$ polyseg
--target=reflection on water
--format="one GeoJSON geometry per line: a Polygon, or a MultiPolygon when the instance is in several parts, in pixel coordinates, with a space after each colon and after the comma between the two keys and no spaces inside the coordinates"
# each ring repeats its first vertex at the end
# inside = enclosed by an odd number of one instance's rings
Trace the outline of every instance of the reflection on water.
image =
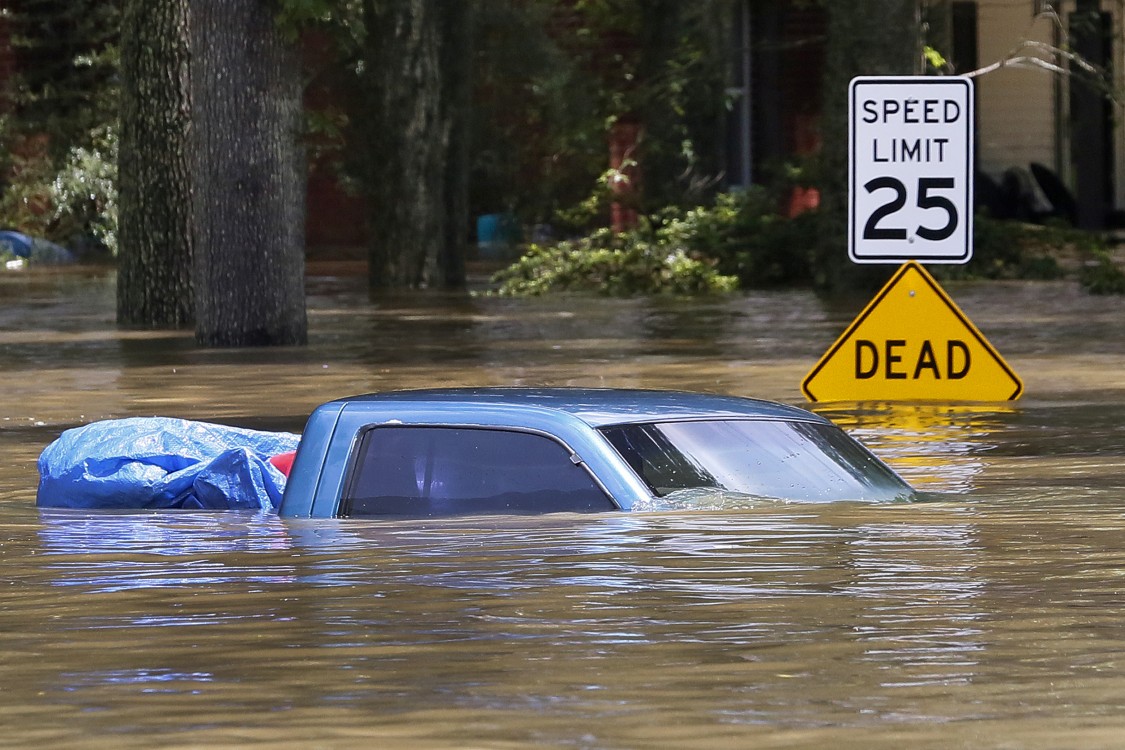
{"type": "Polygon", "coordinates": [[[35,457],[63,426],[110,416],[161,414],[298,430],[311,407],[329,397],[382,388],[460,384],[555,384],[684,387],[799,402],[799,381],[857,311],[830,309],[801,291],[702,301],[448,298],[441,295],[371,301],[355,278],[311,280],[311,346],[300,350],[196,351],[188,335],[114,331],[112,277],[96,274],[0,277],[0,370],[7,398],[0,402],[0,641],[5,743],[12,746],[138,748],[264,745],[271,747],[903,747],[1116,747],[1121,740],[1124,686],[1121,576],[1125,568],[1125,334],[1119,302],[1089,299],[1068,284],[965,286],[950,292],[1027,382],[1027,397],[1012,405],[915,406],[835,403],[817,409],[861,438],[918,487],[943,493],[936,503],[747,504],[708,510],[405,521],[294,521],[250,513],[85,513],[34,509],[35,457]]]}
{"type": "Polygon", "coordinates": [[[816,410],[841,426],[893,464],[898,472],[918,489],[948,492],[965,492],[974,488],[974,479],[984,470],[986,463],[982,455],[1003,440],[1003,432],[1017,408],[1006,404],[969,404],[943,405],[887,403],[883,404],[836,404],[816,410]]]}
{"type": "Polygon", "coordinates": [[[57,573],[53,584],[63,586],[88,586],[99,592],[193,584],[214,584],[247,579],[268,583],[292,579],[271,566],[257,577],[245,569],[230,570],[221,562],[208,561],[208,556],[290,550],[292,546],[285,528],[275,514],[237,512],[216,514],[182,512],[138,513],[97,512],[92,514],[60,510],[41,510],[39,532],[41,554],[52,556],[44,560],[46,568],[57,573]]]}
{"type": "Polygon", "coordinates": [[[40,519],[36,580],[64,593],[38,595],[39,616],[21,637],[27,647],[59,653],[57,664],[18,653],[6,667],[19,684],[9,695],[36,702],[95,731],[153,733],[187,711],[203,723],[190,731],[199,741],[229,739],[247,730],[283,741],[345,742],[354,731],[452,747],[466,725],[485,746],[518,736],[538,744],[570,746],[578,720],[590,746],[678,745],[649,732],[654,721],[715,738],[738,727],[809,732],[832,726],[865,733],[889,725],[933,727],[935,739],[963,720],[1010,723],[1038,713],[1095,719],[1123,685],[1103,627],[1076,638],[1059,631],[1080,601],[1104,606],[1116,585],[1079,568],[1057,571],[1061,581],[1031,583],[1022,565],[1059,565],[1063,550],[1034,534],[1020,552],[994,546],[998,522],[979,509],[953,505],[867,507],[852,504],[744,513],[634,514],[416,522],[291,522],[243,514],[71,516],[46,512],[40,519]],[[1035,687],[1060,679],[1072,686],[1065,697],[1035,687]],[[284,723],[284,737],[267,728],[284,723]]]}

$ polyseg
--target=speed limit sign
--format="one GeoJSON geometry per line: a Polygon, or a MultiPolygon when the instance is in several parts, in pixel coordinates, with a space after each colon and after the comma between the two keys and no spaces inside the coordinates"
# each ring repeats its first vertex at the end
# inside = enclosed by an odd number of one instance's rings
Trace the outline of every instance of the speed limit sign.
{"type": "Polygon", "coordinates": [[[849,92],[849,256],[857,263],[900,263],[912,260],[930,263],[967,263],[971,257],[973,241],[973,80],[960,77],[861,77],[852,80],[849,92]]]}

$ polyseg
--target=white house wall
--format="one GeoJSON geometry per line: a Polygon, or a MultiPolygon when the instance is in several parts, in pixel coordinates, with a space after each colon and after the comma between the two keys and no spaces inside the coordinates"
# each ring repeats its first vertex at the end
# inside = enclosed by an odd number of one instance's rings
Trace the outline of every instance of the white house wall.
{"type": "MultiPolygon", "coordinates": [[[[1015,166],[1026,167],[1032,162],[1038,162],[1061,172],[1058,119],[1058,80],[1055,74],[1028,64],[1003,66],[978,76],[975,81],[978,94],[978,142],[977,163],[980,170],[999,179],[1006,169],[1015,166]]],[[[1056,43],[1055,27],[1047,18],[1034,19],[1031,0],[979,0],[978,5],[979,64],[983,69],[1007,59],[1027,41],[1051,45],[1056,43]]],[[[1022,54],[1037,54],[1024,46],[1022,54]]]]}
{"type": "MultiPolygon", "coordinates": [[[[1068,86],[1066,76],[1025,61],[1004,66],[976,77],[978,96],[978,168],[998,179],[1007,168],[1037,162],[1050,166],[1067,182],[1072,178],[1069,157],[1070,148],[1067,117],[1068,86]]],[[[1049,63],[1066,65],[1060,56],[1022,44],[1026,41],[1064,48],[1067,14],[1074,9],[1074,1],[996,0],[978,0],[978,55],[982,69],[1014,56],[1036,56],[1049,63]],[[1034,18],[1033,9],[1038,5],[1056,7],[1062,21],[1054,21],[1049,14],[1034,18]]],[[[1118,93],[1125,89],[1125,0],[1102,0],[1102,10],[1112,14],[1115,40],[1112,55],[1118,93]]],[[[1119,103],[1115,117],[1113,183],[1116,187],[1113,204],[1116,209],[1125,209],[1125,110],[1119,103]]]]}

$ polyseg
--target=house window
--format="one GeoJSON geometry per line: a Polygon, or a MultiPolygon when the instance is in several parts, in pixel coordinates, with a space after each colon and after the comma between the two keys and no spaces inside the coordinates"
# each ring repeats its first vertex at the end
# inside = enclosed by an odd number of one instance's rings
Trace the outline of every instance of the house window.
{"type": "Polygon", "coordinates": [[[368,430],[361,439],[340,516],[401,516],[420,517],[491,513],[584,512],[614,510],[616,506],[582,465],[574,463],[571,452],[557,441],[536,433],[499,429],[395,426],[379,426],[368,430]]]}

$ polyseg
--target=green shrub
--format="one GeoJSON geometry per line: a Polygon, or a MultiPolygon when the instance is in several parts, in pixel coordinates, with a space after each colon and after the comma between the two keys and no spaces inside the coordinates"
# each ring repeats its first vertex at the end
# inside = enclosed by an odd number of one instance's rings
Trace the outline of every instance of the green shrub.
{"type": "Polygon", "coordinates": [[[1080,282],[1086,290],[1092,294],[1106,295],[1110,294],[1125,295],[1125,270],[1115,265],[1107,249],[1094,250],[1092,261],[1082,267],[1079,277],[1080,282]]]}
{"type": "Polygon", "coordinates": [[[1077,279],[1092,294],[1125,294],[1125,272],[1114,263],[1103,233],[1077,229],[1059,224],[1038,225],[1008,220],[998,220],[978,214],[975,219],[975,242],[973,259],[963,267],[944,267],[939,273],[942,278],[1031,279],[1045,280],[1068,276],[1077,267],[1077,279]]]}
{"type": "Polygon", "coordinates": [[[117,133],[114,127],[103,127],[92,133],[89,145],[71,147],[60,167],[55,167],[46,153],[32,153],[27,156],[13,157],[10,169],[12,176],[0,197],[0,225],[55,242],[83,254],[95,249],[116,253],[117,217],[117,133]]]}
{"type": "Polygon", "coordinates": [[[649,229],[617,234],[608,229],[601,229],[587,237],[550,246],[532,245],[519,260],[493,277],[498,294],[520,296],[537,295],[549,292],[588,292],[618,296],[661,293],[672,294],[694,294],[732,291],[737,285],[737,279],[718,273],[712,263],[690,256],[685,249],[657,241],[649,229]]]}
{"type": "Polygon", "coordinates": [[[974,243],[973,256],[969,263],[957,269],[950,268],[944,275],[948,277],[995,279],[1052,279],[1064,276],[1064,270],[1056,257],[1060,249],[1085,240],[1085,234],[1066,227],[1034,225],[1016,221],[994,219],[985,214],[978,214],[974,218],[974,243]]]}
{"type": "Polygon", "coordinates": [[[760,187],[718,195],[713,205],[687,209],[669,208],[643,220],[637,229],[617,234],[602,228],[586,237],[549,246],[533,245],[524,257],[495,277],[502,294],[540,294],[548,291],[577,290],[616,294],[667,292],[681,294],[728,290],[737,287],[764,287],[810,283],[811,257],[816,228],[811,214],[789,220],[777,211],[778,200],[765,189],[760,187]]]}
{"type": "Polygon", "coordinates": [[[117,251],[118,208],[117,203],[117,158],[118,140],[116,127],[104,127],[92,134],[92,145],[71,149],[62,168],[51,183],[50,196],[54,208],[54,233],[61,243],[81,252],[81,243],[92,243],[115,255],[117,251]]]}
{"type": "Polygon", "coordinates": [[[657,233],[660,239],[685,248],[691,252],[713,259],[721,273],[736,276],[742,287],[765,287],[809,284],[812,278],[811,260],[816,234],[815,213],[805,213],[792,220],[777,211],[779,199],[764,188],[753,187],[747,190],[717,195],[714,206],[695,208],[683,213],[667,216],[657,233]]]}
{"type": "MultiPolygon", "coordinates": [[[[618,235],[604,228],[584,238],[549,246],[532,246],[525,256],[495,277],[503,294],[539,294],[550,291],[581,290],[615,295],[658,292],[691,293],[729,288],[735,285],[743,288],[808,285],[832,270],[817,240],[826,225],[815,211],[791,219],[780,213],[778,195],[758,186],[748,190],[717,195],[713,205],[687,209],[668,208],[642,221],[639,228],[618,235]]],[[[941,278],[1022,279],[1055,279],[1081,263],[1080,281],[1093,293],[1120,293],[1125,276],[1113,263],[1101,235],[1056,225],[1034,225],[977,215],[975,222],[974,258],[965,266],[943,266],[934,272],[941,278]]],[[[844,257],[831,259],[845,267],[834,272],[858,275],[844,257]]]]}

